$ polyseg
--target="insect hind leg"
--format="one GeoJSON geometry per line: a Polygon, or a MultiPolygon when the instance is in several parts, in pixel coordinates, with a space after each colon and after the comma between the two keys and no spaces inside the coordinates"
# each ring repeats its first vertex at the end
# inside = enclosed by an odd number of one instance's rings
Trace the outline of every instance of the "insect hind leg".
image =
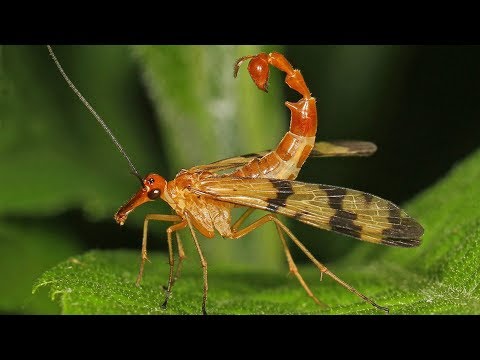
{"type": "Polygon", "coordinates": [[[284,236],[283,235],[282,230],[279,225],[275,223],[278,234],[282,242],[282,245],[284,249],[288,264],[290,273],[294,275],[298,280],[307,293],[309,297],[311,297],[317,305],[326,308],[329,306],[322,302],[313,294],[313,293],[301,275],[294,261],[284,236]]]}
{"type": "MultiPolygon", "coordinates": [[[[294,261],[285,239],[281,229],[277,223],[275,223],[277,231],[283,247],[286,256],[289,269],[290,273],[294,275],[300,283],[307,293],[309,297],[313,299],[315,303],[325,308],[328,306],[319,300],[313,293],[301,275],[294,261]]],[[[241,225],[255,210],[254,208],[248,208],[232,226],[232,231],[238,235],[238,229],[241,225]]],[[[237,236],[239,237],[234,237],[235,240],[242,236],[237,236]]]]}
{"type": "Polygon", "coordinates": [[[345,288],[373,306],[378,309],[388,313],[390,309],[379,305],[357,290],[352,286],[342,280],[333,273],[324,265],[317,260],[313,255],[290,230],[287,226],[282,223],[274,214],[267,214],[246,227],[233,233],[231,238],[240,238],[264,224],[268,222],[272,221],[282,230],[287,234],[290,238],[315,265],[320,270],[321,274],[325,274],[329,276],[334,280],[345,288]]]}

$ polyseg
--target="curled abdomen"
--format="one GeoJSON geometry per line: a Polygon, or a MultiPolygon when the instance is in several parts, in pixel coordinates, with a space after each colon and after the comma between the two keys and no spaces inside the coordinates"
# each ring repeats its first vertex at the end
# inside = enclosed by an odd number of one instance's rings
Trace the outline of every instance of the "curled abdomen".
{"type": "Polygon", "coordinates": [[[258,159],[254,159],[231,174],[232,176],[249,177],[254,178],[258,177],[267,178],[288,179],[292,180],[296,178],[303,164],[308,157],[315,143],[315,137],[317,125],[316,99],[312,97],[300,71],[293,68],[283,55],[273,52],[269,54],[262,53],[255,56],[247,56],[238,60],[235,66],[235,76],[241,63],[247,59],[251,59],[248,68],[250,75],[259,89],[267,91],[269,71],[269,64],[286,73],[285,81],[287,85],[301,94],[302,98],[296,103],[288,102],[284,103],[291,111],[290,129],[284,136],[275,150],[258,159]]]}

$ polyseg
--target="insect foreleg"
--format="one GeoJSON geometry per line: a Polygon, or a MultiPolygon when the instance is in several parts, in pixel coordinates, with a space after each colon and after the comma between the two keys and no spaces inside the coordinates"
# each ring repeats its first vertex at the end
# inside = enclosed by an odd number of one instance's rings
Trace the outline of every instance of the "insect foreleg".
{"type": "Polygon", "coordinates": [[[141,263],[139,273],[136,281],[136,285],[139,286],[143,276],[145,261],[148,260],[147,253],[147,244],[148,226],[148,222],[151,220],[159,221],[176,222],[180,222],[183,220],[179,216],[173,215],[149,214],[145,217],[143,229],[142,248],[142,252],[141,263]]]}
{"type": "Polygon", "coordinates": [[[324,265],[317,260],[313,255],[290,230],[287,226],[282,223],[277,217],[272,214],[267,214],[246,227],[233,233],[231,238],[239,238],[247,234],[262,225],[270,221],[272,221],[287,234],[300,249],[316,266],[321,272],[321,273],[330,276],[334,280],[347,289],[375,307],[388,313],[388,308],[379,305],[339,278],[324,265]]]}
{"type": "MultiPolygon", "coordinates": [[[[170,215],[148,214],[145,218],[144,222],[142,246],[142,256],[140,270],[137,278],[136,285],[139,286],[143,276],[145,261],[148,260],[147,253],[147,246],[148,224],[149,220],[162,221],[180,222],[167,228],[167,241],[169,252],[169,277],[168,284],[166,288],[166,295],[164,303],[161,305],[165,310],[171,291],[174,282],[173,278],[174,260],[172,244],[171,234],[186,227],[187,223],[178,216],[174,215],[170,215]]],[[[185,256],[180,241],[179,244],[179,255],[180,256],[179,265],[185,256]]],[[[179,241],[178,235],[176,240],[179,241]]]]}
{"type": "Polygon", "coordinates": [[[193,226],[191,222],[188,214],[185,214],[186,221],[187,221],[189,226],[194,243],[200,258],[200,260],[203,272],[204,287],[203,288],[203,294],[202,311],[203,315],[207,315],[206,309],[206,305],[208,289],[208,279],[207,262],[204,257],[199,243],[194,230],[193,226]]]}
{"type": "Polygon", "coordinates": [[[173,278],[172,287],[180,275],[183,261],[186,257],[184,250],[183,245],[180,238],[179,231],[175,232],[179,257],[179,261],[173,278]]]}

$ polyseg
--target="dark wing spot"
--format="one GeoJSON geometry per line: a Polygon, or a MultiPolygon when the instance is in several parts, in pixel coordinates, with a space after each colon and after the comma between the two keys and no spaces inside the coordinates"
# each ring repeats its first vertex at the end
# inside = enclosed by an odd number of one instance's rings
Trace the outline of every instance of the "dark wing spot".
{"type": "Polygon", "coordinates": [[[404,237],[405,228],[399,223],[402,221],[401,216],[401,211],[397,208],[392,208],[390,209],[389,210],[389,215],[387,219],[390,225],[391,225],[390,228],[387,228],[382,231],[382,235],[386,238],[392,238],[394,239],[400,237],[404,237]]]}
{"type": "Polygon", "coordinates": [[[334,215],[330,219],[329,223],[332,230],[341,233],[354,237],[359,239],[361,235],[362,226],[355,224],[353,221],[357,219],[357,214],[342,210],[337,210],[334,215]]]}
{"type": "Polygon", "coordinates": [[[395,224],[398,222],[398,218],[401,218],[401,213],[400,209],[396,208],[393,208],[389,209],[389,215],[388,219],[391,224],[395,224]]]}
{"type": "Polygon", "coordinates": [[[347,211],[341,210],[337,210],[335,214],[335,216],[341,217],[343,219],[351,221],[356,220],[358,216],[357,214],[347,211]]]}
{"type": "Polygon", "coordinates": [[[365,202],[367,205],[371,203],[374,197],[372,194],[364,193],[362,194],[365,200],[365,202]]]}
{"type": "Polygon", "coordinates": [[[342,210],[342,206],[343,200],[347,192],[347,190],[343,188],[332,187],[328,187],[323,185],[319,185],[320,189],[326,192],[328,198],[328,202],[329,206],[333,209],[340,210],[342,210]]]}
{"type": "Polygon", "coordinates": [[[263,154],[255,153],[248,153],[250,154],[245,154],[240,157],[246,158],[257,157],[261,157],[262,155],[263,154]]]}
{"type": "Polygon", "coordinates": [[[310,157],[320,157],[324,155],[324,153],[314,148],[311,150],[310,157]]]}
{"type": "Polygon", "coordinates": [[[279,207],[285,207],[287,198],[293,194],[293,190],[292,186],[290,182],[285,180],[269,179],[273,186],[276,190],[276,198],[269,198],[266,200],[268,204],[267,206],[267,210],[272,212],[276,212],[279,207]]]}
{"type": "Polygon", "coordinates": [[[389,228],[382,230],[382,244],[405,247],[411,247],[418,246],[422,240],[418,239],[423,235],[424,229],[418,222],[411,218],[407,217],[402,217],[402,212],[397,208],[393,208],[389,210],[389,217],[387,218],[391,226],[389,228]]]}
{"type": "Polygon", "coordinates": [[[381,244],[392,246],[401,247],[416,247],[420,245],[422,240],[418,239],[405,239],[397,240],[385,239],[381,239],[381,244]]]}
{"type": "Polygon", "coordinates": [[[352,222],[358,218],[357,214],[343,210],[343,201],[347,192],[347,190],[343,188],[330,187],[319,185],[319,188],[327,193],[328,200],[328,204],[331,208],[336,210],[335,214],[330,219],[329,224],[332,230],[333,231],[348,235],[358,239],[360,238],[362,227],[352,222]]]}
{"type": "Polygon", "coordinates": [[[296,220],[300,220],[299,221],[306,215],[308,215],[310,214],[306,211],[302,210],[300,211],[295,213],[294,217],[292,217],[296,220]]]}

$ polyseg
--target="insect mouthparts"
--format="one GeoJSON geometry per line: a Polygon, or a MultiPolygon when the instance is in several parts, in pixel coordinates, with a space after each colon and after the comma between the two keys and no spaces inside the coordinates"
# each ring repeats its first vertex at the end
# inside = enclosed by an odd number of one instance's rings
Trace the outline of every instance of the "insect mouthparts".
{"type": "Polygon", "coordinates": [[[124,225],[125,222],[128,214],[126,213],[120,213],[120,210],[114,215],[114,219],[120,226],[124,225]]]}

